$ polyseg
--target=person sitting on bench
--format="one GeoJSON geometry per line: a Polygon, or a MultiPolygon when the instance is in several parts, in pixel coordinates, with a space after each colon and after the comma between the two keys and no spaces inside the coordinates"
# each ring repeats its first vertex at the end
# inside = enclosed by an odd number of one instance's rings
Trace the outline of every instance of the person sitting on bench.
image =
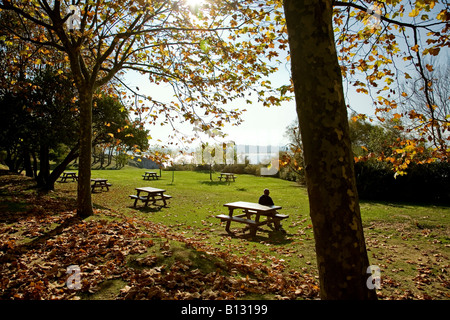
{"type": "Polygon", "coordinates": [[[275,205],[272,199],[269,195],[270,193],[269,189],[265,188],[267,189],[264,189],[264,193],[259,199],[258,203],[262,205],[271,206],[275,205]]]}
{"type": "MultiPolygon", "coordinates": [[[[273,199],[269,196],[270,192],[268,188],[264,189],[264,193],[259,199],[258,203],[262,205],[269,206],[273,206],[274,204],[273,199]]],[[[272,224],[268,224],[272,229],[276,229],[285,232],[281,225],[280,221],[278,219],[275,223],[275,226],[272,226],[272,224]]],[[[278,215],[278,212],[276,212],[276,215],[278,215]]]]}

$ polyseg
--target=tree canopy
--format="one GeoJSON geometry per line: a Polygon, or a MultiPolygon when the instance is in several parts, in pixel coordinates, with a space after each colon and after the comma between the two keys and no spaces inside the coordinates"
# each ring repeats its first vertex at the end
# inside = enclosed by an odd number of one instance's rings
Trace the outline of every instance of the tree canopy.
{"type": "Polygon", "coordinates": [[[391,147],[395,150],[392,157],[379,157],[379,160],[391,162],[400,175],[410,162],[423,162],[424,145],[425,145],[431,161],[441,160],[448,161],[449,123],[449,116],[444,114],[445,104],[432,99],[439,80],[430,76],[431,70],[448,61],[449,33],[449,7],[439,1],[414,1],[413,3],[405,1],[334,1],[334,20],[339,61],[343,75],[349,86],[355,86],[357,92],[372,96],[375,119],[371,119],[362,114],[353,118],[365,118],[381,122],[398,120],[397,129],[405,131],[404,138],[391,147]],[[422,106],[408,109],[400,108],[406,104],[412,105],[413,96],[420,91],[423,93],[422,106]],[[404,83],[415,79],[416,91],[405,90],[404,83]]]}

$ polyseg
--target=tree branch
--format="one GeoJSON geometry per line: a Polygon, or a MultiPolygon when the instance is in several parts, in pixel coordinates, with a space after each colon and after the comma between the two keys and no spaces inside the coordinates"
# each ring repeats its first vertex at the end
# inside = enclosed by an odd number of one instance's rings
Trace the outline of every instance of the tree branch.
{"type": "MultiPolygon", "coordinates": [[[[383,21],[390,23],[396,24],[403,27],[408,27],[414,29],[419,28],[423,28],[425,29],[432,26],[440,24],[445,24],[445,22],[428,24],[426,25],[417,25],[409,23],[399,21],[388,18],[380,14],[379,18],[383,21]]],[[[355,3],[339,1],[333,1],[333,6],[347,7],[351,7],[362,11],[369,12],[367,11],[371,9],[355,3]]]]}

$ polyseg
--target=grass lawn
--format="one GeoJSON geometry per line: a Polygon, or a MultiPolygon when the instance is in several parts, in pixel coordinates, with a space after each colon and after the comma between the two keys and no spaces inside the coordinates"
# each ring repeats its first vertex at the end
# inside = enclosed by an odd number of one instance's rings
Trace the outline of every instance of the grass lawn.
{"type": "MultiPolygon", "coordinates": [[[[144,169],[127,168],[120,170],[92,170],[92,178],[107,178],[112,185],[109,192],[93,193],[93,199],[96,215],[88,219],[92,223],[105,220],[114,221],[120,215],[121,222],[129,218],[130,224],[151,235],[152,246],[145,250],[127,254],[127,265],[147,270],[146,264],[151,265],[154,270],[169,265],[195,272],[199,270],[210,275],[226,264],[235,263],[237,270],[228,269],[228,276],[239,273],[229,285],[234,285],[236,281],[248,281],[239,284],[241,289],[249,286],[240,298],[248,299],[255,298],[276,299],[284,297],[267,291],[263,293],[250,290],[249,281],[259,280],[256,269],[274,279],[283,273],[287,282],[302,279],[289,298],[314,298],[314,291],[318,284],[313,235],[306,189],[292,182],[274,178],[238,175],[236,182],[219,182],[215,173],[211,182],[208,173],[181,171],[171,172],[163,170],[161,180],[142,180],[144,169]],[[227,213],[224,203],[238,201],[257,202],[264,188],[269,188],[275,204],[283,207],[280,213],[290,215],[283,223],[285,233],[272,231],[266,227],[252,240],[242,229],[242,225],[231,224],[236,236],[229,236],[215,215],[227,213]],[[128,196],[135,193],[134,187],[148,186],[165,189],[173,198],[168,201],[168,207],[150,206],[144,209],[139,203],[137,208],[132,207],[133,201],[128,196]],[[309,295],[304,296],[306,284],[310,285],[309,295]],[[245,273],[244,268],[252,271],[251,275],[245,273]],[[177,265],[180,261],[184,267],[177,265]]],[[[361,201],[362,216],[370,262],[381,268],[381,289],[376,291],[381,299],[450,299],[450,208],[428,205],[370,202],[361,201]]],[[[128,278],[111,276],[105,281],[101,281],[93,294],[87,293],[79,296],[88,299],[101,299],[116,298],[119,292],[129,298],[135,297],[132,284],[137,275],[128,278]]],[[[76,183],[56,183],[56,191],[50,195],[54,199],[74,199],[76,195],[76,183]]],[[[21,211],[24,206],[23,202],[10,199],[11,192],[1,191],[9,211],[21,211]]],[[[20,227],[9,221],[2,222],[3,229],[12,228],[16,231],[20,227]]],[[[140,234],[139,241],[148,236],[140,234]]],[[[194,297],[192,292],[186,298],[194,297]]],[[[217,298],[213,295],[205,298],[217,298]]]]}

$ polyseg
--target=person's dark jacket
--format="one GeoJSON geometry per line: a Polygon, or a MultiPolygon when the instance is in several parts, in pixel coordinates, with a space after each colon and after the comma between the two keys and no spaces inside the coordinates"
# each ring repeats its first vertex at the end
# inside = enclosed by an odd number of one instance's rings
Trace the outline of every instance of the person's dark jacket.
{"type": "Polygon", "coordinates": [[[269,206],[273,206],[274,204],[274,203],[271,197],[267,195],[262,195],[259,199],[259,204],[269,206]]]}

